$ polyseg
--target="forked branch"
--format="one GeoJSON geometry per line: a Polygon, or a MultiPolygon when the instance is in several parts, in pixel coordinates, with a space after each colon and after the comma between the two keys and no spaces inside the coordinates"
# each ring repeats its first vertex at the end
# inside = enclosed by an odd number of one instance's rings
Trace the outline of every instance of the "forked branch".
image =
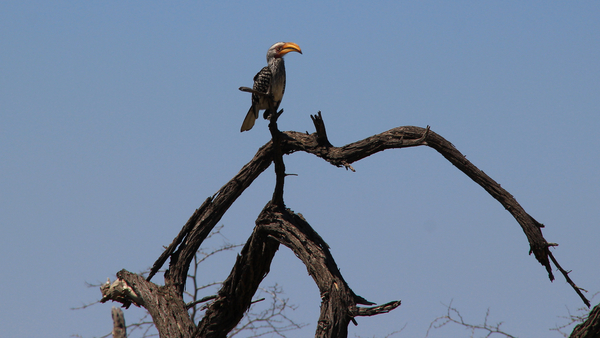
{"type": "MultiPolygon", "coordinates": [[[[550,279],[554,279],[549,256],[556,266],[560,267],[548,249],[556,244],[546,242],[541,231],[542,225],[529,215],[507,191],[472,163],[449,142],[429,129],[410,126],[396,128],[341,147],[334,147],[328,139],[321,114],[312,117],[317,132],[312,134],[301,133],[292,131],[280,132],[275,123],[280,113],[272,115],[270,127],[273,139],[258,150],[253,159],[241,169],[239,173],[215,194],[207,199],[193,215],[154,265],[147,280],[125,271],[119,272],[119,279],[134,291],[139,300],[131,295],[110,297],[107,293],[104,300],[113,299],[125,304],[133,302],[148,309],[156,322],[156,317],[168,313],[187,314],[182,298],[188,270],[197,250],[229,207],[256,178],[274,162],[277,179],[275,193],[257,220],[255,231],[246,244],[227,281],[196,330],[189,319],[177,323],[180,336],[224,337],[247,309],[260,282],[268,272],[271,260],[280,243],[290,247],[304,263],[320,290],[322,299],[321,314],[317,330],[317,337],[344,337],[347,333],[347,324],[357,316],[364,316],[387,312],[400,305],[399,301],[369,308],[358,308],[357,304],[373,304],[354,294],[343,279],[328,249],[327,245],[302,217],[286,209],[283,202],[283,183],[285,172],[282,156],[300,151],[313,154],[336,166],[354,170],[350,164],[383,150],[420,146],[427,146],[436,150],[455,166],[483,188],[509,211],[521,226],[529,241],[530,251],[546,269],[550,279]],[[149,281],[164,264],[168,258],[172,259],[165,275],[165,287],[160,287],[149,281]]],[[[161,334],[175,328],[168,321],[156,326],[161,334]]],[[[563,273],[585,303],[589,304],[579,288],[563,273]]]]}

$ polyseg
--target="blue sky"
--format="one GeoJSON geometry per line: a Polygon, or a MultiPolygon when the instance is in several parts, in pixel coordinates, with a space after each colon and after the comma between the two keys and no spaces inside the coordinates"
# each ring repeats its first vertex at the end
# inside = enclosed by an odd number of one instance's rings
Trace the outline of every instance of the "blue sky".
{"type": "MultiPolygon", "coordinates": [[[[4,1],[0,5],[0,204],[1,330],[2,337],[34,337],[99,336],[110,332],[110,303],[76,311],[70,309],[99,299],[99,291],[84,284],[103,282],[122,268],[141,272],[149,267],[197,207],[237,173],[269,138],[266,121],[259,120],[251,132],[238,132],[250,104],[250,96],[236,88],[251,85],[254,74],[264,66],[267,48],[276,41],[296,41],[304,53],[286,55],[287,85],[279,125],[281,130],[314,131],[309,115],[322,110],[332,144],[340,146],[401,125],[430,126],[511,193],[534,218],[545,224],[545,239],[561,244],[553,252],[577,284],[593,293],[600,291],[600,154],[598,150],[600,121],[600,3],[595,1],[565,2],[528,1],[384,2],[221,2],[4,1]]],[[[299,175],[286,178],[286,206],[303,215],[328,243],[345,279],[356,293],[378,304],[401,298],[402,306],[387,315],[358,319],[358,327],[350,326],[350,336],[378,337],[406,326],[396,337],[421,337],[451,301],[469,322],[480,323],[489,307],[492,322],[504,321],[503,329],[518,337],[561,337],[548,329],[565,322],[561,317],[583,305],[561,276],[551,284],[542,266],[528,254],[528,242],[516,221],[490,196],[430,148],[424,147],[383,152],[354,164],[356,173],[333,167],[311,155],[297,153],[285,158],[287,171],[299,175]]],[[[263,285],[279,284],[298,309],[289,316],[310,325],[289,337],[313,336],[319,303],[318,290],[297,258],[282,246],[263,285]]],[[[271,195],[275,178],[271,167],[241,196],[221,221],[223,235],[205,243],[209,249],[225,242],[242,243],[250,234],[256,217],[271,195]]],[[[207,282],[225,279],[236,255],[230,252],[207,264],[202,274],[207,282]]],[[[464,329],[447,327],[431,333],[430,337],[468,336],[464,329]]],[[[126,310],[127,322],[133,322],[141,311],[126,310]]]]}

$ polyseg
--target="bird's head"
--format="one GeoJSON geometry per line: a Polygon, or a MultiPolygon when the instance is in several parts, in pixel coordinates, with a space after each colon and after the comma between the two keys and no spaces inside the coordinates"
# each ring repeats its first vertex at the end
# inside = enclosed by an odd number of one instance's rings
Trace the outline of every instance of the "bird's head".
{"type": "Polygon", "coordinates": [[[267,56],[267,60],[274,58],[281,58],[286,54],[293,51],[303,54],[300,48],[296,43],[290,42],[277,42],[268,49],[267,56]]]}

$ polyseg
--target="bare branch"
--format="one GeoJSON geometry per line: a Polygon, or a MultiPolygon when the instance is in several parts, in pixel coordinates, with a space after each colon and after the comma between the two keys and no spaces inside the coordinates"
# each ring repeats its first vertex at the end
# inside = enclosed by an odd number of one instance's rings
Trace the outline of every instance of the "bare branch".
{"type": "Polygon", "coordinates": [[[401,305],[401,301],[399,300],[397,301],[388,302],[388,303],[373,307],[367,308],[359,307],[357,313],[354,315],[359,316],[371,316],[384,313],[388,313],[396,308],[401,305]]]}
{"type": "Polygon", "coordinates": [[[126,338],[127,334],[124,315],[123,316],[123,312],[120,308],[114,307],[111,308],[111,313],[113,321],[113,330],[112,332],[113,338],[126,338]]]}
{"type": "Polygon", "coordinates": [[[229,276],[224,282],[222,287],[219,291],[217,297],[208,307],[202,320],[198,325],[195,336],[204,337],[225,337],[239,322],[250,305],[253,297],[260,283],[269,271],[271,262],[279,246],[278,242],[268,238],[264,231],[256,227],[250,238],[238,256],[235,264],[229,276]]]}
{"type": "Polygon", "coordinates": [[[399,127],[341,147],[336,147],[329,145],[323,145],[323,140],[319,141],[319,136],[315,133],[309,135],[293,131],[282,132],[285,134],[283,146],[283,150],[285,154],[290,154],[298,151],[302,151],[313,154],[338,167],[343,167],[344,163],[350,164],[387,149],[395,149],[427,145],[427,141],[430,135],[429,128],[412,127],[409,126],[405,127],[399,127]]]}
{"type": "Polygon", "coordinates": [[[103,296],[101,302],[105,302],[109,300],[120,302],[126,307],[133,303],[138,306],[142,306],[146,308],[152,317],[158,331],[165,337],[180,337],[185,338],[192,337],[195,326],[191,320],[181,296],[174,288],[170,287],[159,286],[151,282],[146,281],[142,276],[124,270],[120,270],[117,274],[117,280],[112,284],[104,284],[101,289],[103,296]]]}
{"type": "MultiPolygon", "coordinates": [[[[509,211],[520,225],[528,239],[530,246],[530,254],[533,253],[539,263],[545,267],[550,280],[554,280],[550,259],[549,247],[558,245],[554,243],[548,243],[542,234],[541,230],[544,226],[527,213],[512,195],[486,174],[474,165],[447,140],[427,128],[406,126],[396,128],[341,147],[335,147],[324,141],[317,133],[309,135],[292,131],[284,132],[287,137],[282,137],[284,153],[289,154],[298,151],[302,151],[313,154],[336,166],[349,168],[349,164],[384,150],[426,145],[436,150],[455,166],[483,188],[509,211]]],[[[583,295],[580,288],[571,281],[569,283],[586,305],[590,303],[583,295]]],[[[317,120],[319,124],[323,124],[321,115],[312,120],[317,120]]]]}
{"type": "Polygon", "coordinates": [[[332,145],[329,141],[327,135],[325,125],[322,116],[321,111],[320,111],[315,115],[311,115],[311,120],[312,120],[315,127],[317,137],[317,141],[320,146],[327,147],[332,147],[332,145]]]}
{"type": "Polygon", "coordinates": [[[447,314],[444,316],[436,318],[430,325],[425,336],[427,338],[431,329],[438,329],[451,323],[459,325],[469,329],[471,332],[473,338],[476,332],[484,332],[486,338],[496,334],[510,338],[517,338],[501,330],[500,326],[504,323],[500,322],[495,325],[488,324],[489,314],[489,308],[486,312],[483,324],[470,324],[465,321],[457,309],[452,307],[452,302],[447,307],[447,314]]]}
{"type": "Polygon", "coordinates": [[[247,164],[226,184],[212,197],[207,199],[199,209],[193,215],[173,242],[155,263],[152,269],[154,273],[159,270],[168,257],[172,257],[169,268],[165,274],[165,286],[171,285],[176,287],[179,293],[183,293],[185,282],[190,265],[198,249],[230,206],[253,181],[272,163],[273,142],[269,142],[260,148],[252,160],[247,164]]]}
{"type": "MultiPolygon", "coordinates": [[[[276,176],[276,182],[272,200],[273,203],[283,208],[284,206],[283,193],[285,178],[285,166],[282,155],[283,156],[281,144],[282,140],[282,134],[277,125],[277,118],[284,112],[281,110],[277,113],[271,114],[270,118],[269,129],[272,137],[273,149],[273,159],[276,176]]],[[[271,101],[271,106],[270,110],[274,111],[273,103],[271,101]]]]}
{"type": "MultiPolygon", "coordinates": [[[[352,291],[343,278],[325,242],[304,219],[301,215],[296,214],[287,209],[281,209],[273,205],[268,204],[257,220],[257,226],[263,228],[270,236],[291,249],[299,259],[303,261],[309,273],[319,288],[322,301],[320,314],[316,337],[347,337],[347,326],[361,310],[357,309],[357,304],[373,305],[373,303],[357,295],[352,291]]],[[[384,313],[396,307],[391,306],[383,306],[380,313],[384,313]]],[[[399,305],[399,302],[392,302],[395,306],[399,305]]],[[[373,310],[371,314],[377,314],[373,310]]]]}
{"type": "MultiPolygon", "coordinates": [[[[108,292],[119,288],[103,287],[103,301],[116,300],[127,306],[132,303],[146,307],[154,318],[167,321],[156,325],[163,336],[173,334],[183,337],[194,335],[205,337],[224,337],[239,321],[250,305],[260,282],[268,273],[271,261],[280,243],[290,247],[304,263],[320,290],[322,299],[321,314],[317,329],[317,337],[346,337],[349,320],[355,322],[355,316],[385,313],[401,304],[397,301],[371,308],[358,308],[357,304],[373,305],[352,291],[341,276],[326,244],[302,217],[286,209],[283,200],[283,187],[286,174],[282,155],[302,151],[313,154],[336,166],[353,170],[352,163],[384,150],[427,145],[436,150],[455,166],[483,188],[509,211],[521,226],[529,241],[530,251],[546,269],[550,280],[554,279],[550,259],[554,262],[587,305],[587,300],[550,253],[549,247],[557,244],[547,242],[540,231],[543,225],[528,214],[506,190],[475,166],[449,142],[429,129],[409,126],[396,128],[341,147],[333,147],[328,139],[321,114],[312,117],[317,133],[309,135],[292,131],[280,133],[275,122],[281,113],[272,109],[270,128],[272,140],[260,148],[252,160],[242,168],[238,174],[201,205],[155,263],[146,281],[124,270],[117,275],[124,282],[123,293],[108,292]],[[214,301],[210,303],[202,320],[194,333],[193,320],[180,318],[186,311],[183,296],[190,266],[200,246],[230,206],[253,181],[271,164],[275,161],[276,185],[272,200],[265,208],[257,220],[255,229],[214,301]],[[171,261],[165,273],[165,287],[148,282],[161,268],[170,256],[171,261]],[[178,317],[165,319],[159,316],[169,313],[178,317]]],[[[449,322],[451,309],[460,318],[458,311],[449,308],[449,322]]],[[[486,330],[487,322],[481,328],[486,330]]],[[[490,333],[503,333],[499,330],[490,333]]]]}
{"type": "Polygon", "coordinates": [[[563,275],[566,280],[571,287],[573,288],[583,301],[588,308],[592,307],[588,299],[583,295],[582,291],[587,292],[585,289],[581,288],[576,285],[575,284],[568,275],[570,271],[568,272],[563,269],[555,258],[551,252],[549,252],[549,256],[554,264],[563,275]]]}
{"type": "Polygon", "coordinates": [[[186,304],[186,308],[189,309],[198,304],[206,302],[214,299],[218,297],[215,295],[209,295],[211,296],[207,296],[200,299],[186,304]]]}
{"type": "Polygon", "coordinates": [[[109,300],[116,301],[122,303],[125,308],[129,308],[132,303],[138,307],[143,306],[144,302],[143,298],[138,295],[133,288],[128,285],[127,282],[121,279],[117,279],[111,284],[109,279],[101,288],[102,293],[103,297],[99,302],[104,303],[109,300]]]}
{"type": "Polygon", "coordinates": [[[183,227],[179,234],[175,238],[171,244],[165,250],[154,264],[147,278],[149,282],[152,278],[164,264],[166,260],[170,257],[177,247],[189,233],[193,227],[198,221],[200,217],[205,211],[212,199],[208,198],[194,213],[183,227]]]}

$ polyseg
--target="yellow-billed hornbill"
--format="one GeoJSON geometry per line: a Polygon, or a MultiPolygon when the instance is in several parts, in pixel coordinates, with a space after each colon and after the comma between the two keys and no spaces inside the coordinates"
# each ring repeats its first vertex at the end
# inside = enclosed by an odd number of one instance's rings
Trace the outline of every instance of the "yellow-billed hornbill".
{"type": "Polygon", "coordinates": [[[241,127],[241,132],[249,130],[253,127],[257,118],[260,110],[265,110],[264,117],[266,120],[271,113],[276,113],[283,96],[285,90],[286,78],[283,56],[288,53],[294,51],[303,54],[300,48],[297,44],[290,42],[278,42],[271,46],[267,53],[267,61],[268,65],[255,75],[253,87],[254,90],[271,96],[273,101],[272,106],[273,112],[270,108],[269,97],[260,95],[252,93],[252,104],[247,114],[241,127]]]}

